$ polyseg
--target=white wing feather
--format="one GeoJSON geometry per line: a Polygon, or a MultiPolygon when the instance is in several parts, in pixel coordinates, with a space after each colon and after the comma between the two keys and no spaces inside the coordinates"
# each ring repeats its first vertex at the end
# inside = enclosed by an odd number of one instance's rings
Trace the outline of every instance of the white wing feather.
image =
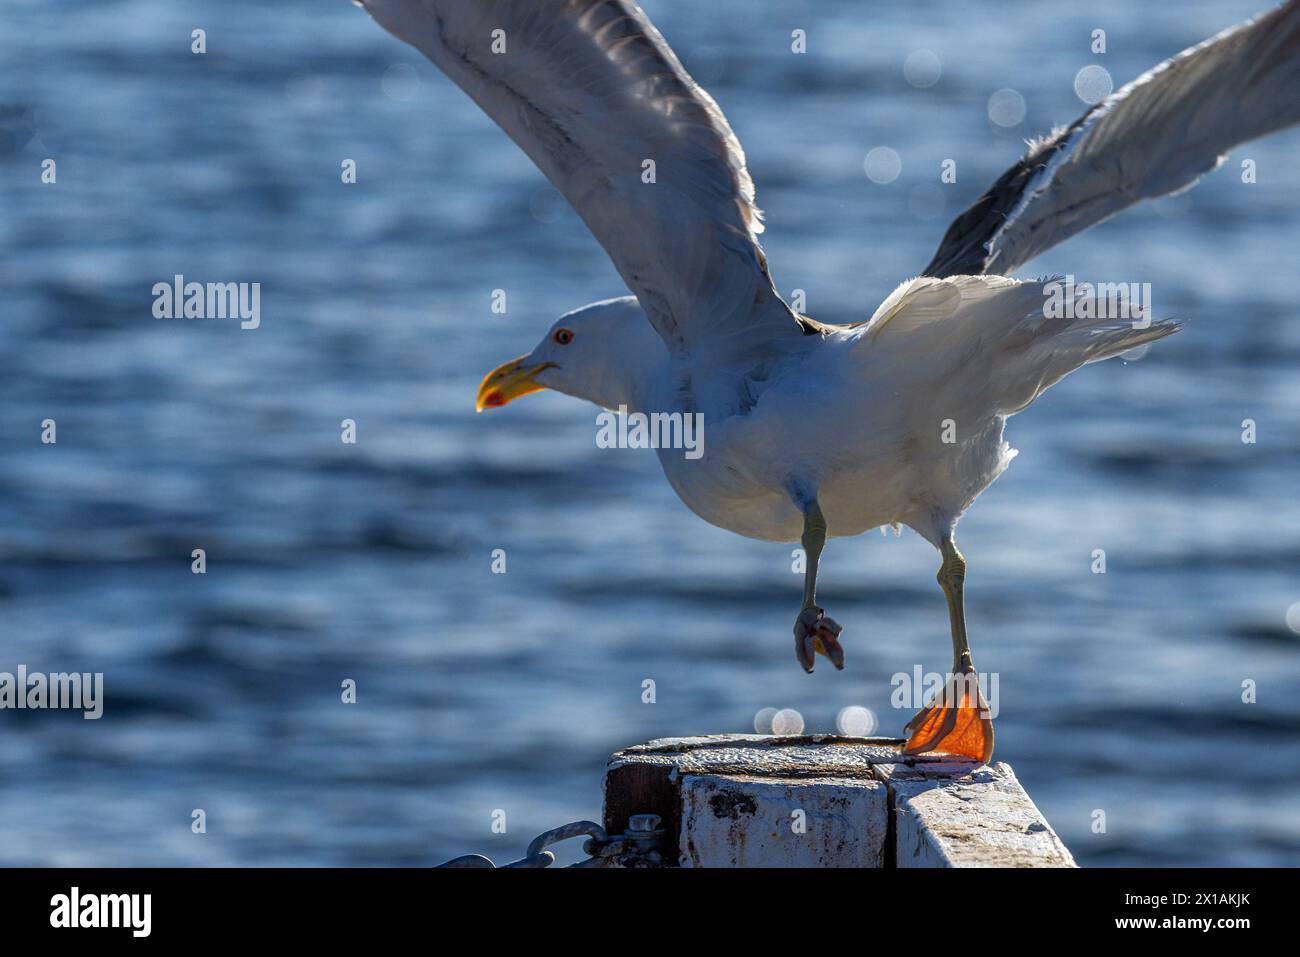
{"type": "Polygon", "coordinates": [[[771,352],[773,338],[798,338],[803,330],[773,288],[757,236],[762,226],[742,148],[717,105],[689,76],[654,26],[631,0],[359,0],[379,24],[424,53],[508,133],[574,207],[613,261],[671,351],[690,364],[684,374],[757,361],[771,352]],[[654,162],[653,182],[645,182],[648,162],[654,162]]]}

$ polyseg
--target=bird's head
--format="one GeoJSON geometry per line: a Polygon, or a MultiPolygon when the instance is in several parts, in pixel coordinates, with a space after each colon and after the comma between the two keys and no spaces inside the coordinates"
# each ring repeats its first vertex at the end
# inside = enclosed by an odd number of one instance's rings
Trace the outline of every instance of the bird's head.
{"type": "Polygon", "coordinates": [[[531,353],[498,366],[483,379],[477,395],[476,411],[504,406],[518,397],[548,388],[591,401],[608,408],[631,404],[632,392],[644,369],[651,366],[656,355],[666,356],[666,349],[650,325],[634,296],[590,304],[560,317],[531,353]]]}

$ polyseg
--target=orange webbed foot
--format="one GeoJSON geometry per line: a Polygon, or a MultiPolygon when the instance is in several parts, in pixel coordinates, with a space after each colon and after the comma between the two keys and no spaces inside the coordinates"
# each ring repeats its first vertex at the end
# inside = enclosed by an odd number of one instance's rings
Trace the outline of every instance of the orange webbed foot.
{"type": "Polygon", "coordinates": [[[915,715],[905,728],[909,735],[902,752],[910,755],[933,752],[939,752],[987,763],[993,754],[994,734],[988,707],[978,685],[978,675],[974,670],[952,675],[939,697],[915,715]]]}

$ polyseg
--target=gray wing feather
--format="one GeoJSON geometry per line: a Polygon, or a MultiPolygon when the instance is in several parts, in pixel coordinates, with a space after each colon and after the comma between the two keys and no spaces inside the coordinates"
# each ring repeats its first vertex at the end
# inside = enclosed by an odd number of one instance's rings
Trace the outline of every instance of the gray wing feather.
{"type": "Polygon", "coordinates": [[[1186,189],[1223,162],[1230,147],[1300,122],[1300,0],[1291,0],[1276,9],[1230,29],[1167,60],[1107,98],[1070,125],[1031,145],[1028,153],[952,224],[923,275],[939,277],[989,273],[1008,274],[1040,253],[1140,201],[1186,189]]]}

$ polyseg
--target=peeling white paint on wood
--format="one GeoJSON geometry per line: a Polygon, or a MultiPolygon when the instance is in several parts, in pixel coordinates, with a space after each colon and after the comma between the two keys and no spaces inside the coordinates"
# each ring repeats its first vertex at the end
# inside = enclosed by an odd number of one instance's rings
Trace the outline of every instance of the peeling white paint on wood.
{"type": "Polygon", "coordinates": [[[737,734],[655,740],[612,755],[605,777],[605,828],[612,833],[624,832],[631,814],[652,813],[663,818],[665,860],[692,867],[927,867],[1074,867],[1074,861],[1006,765],[982,766],[931,755],[904,757],[897,739],[737,734]],[[791,826],[802,811],[802,834],[791,826]]]}
{"type": "Polygon", "coordinates": [[[735,775],[686,775],[681,782],[682,809],[679,842],[681,867],[755,868],[760,867],[881,867],[888,832],[889,800],[887,789],[880,781],[848,778],[770,778],[735,775]]]}
{"type": "Polygon", "coordinates": [[[923,769],[883,766],[877,771],[889,784],[894,803],[893,809],[896,833],[896,867],[1076,867],[1073,857],[1039,812],[1006,763],[975,767],[955,763],[930,765],[923,769]]]}

